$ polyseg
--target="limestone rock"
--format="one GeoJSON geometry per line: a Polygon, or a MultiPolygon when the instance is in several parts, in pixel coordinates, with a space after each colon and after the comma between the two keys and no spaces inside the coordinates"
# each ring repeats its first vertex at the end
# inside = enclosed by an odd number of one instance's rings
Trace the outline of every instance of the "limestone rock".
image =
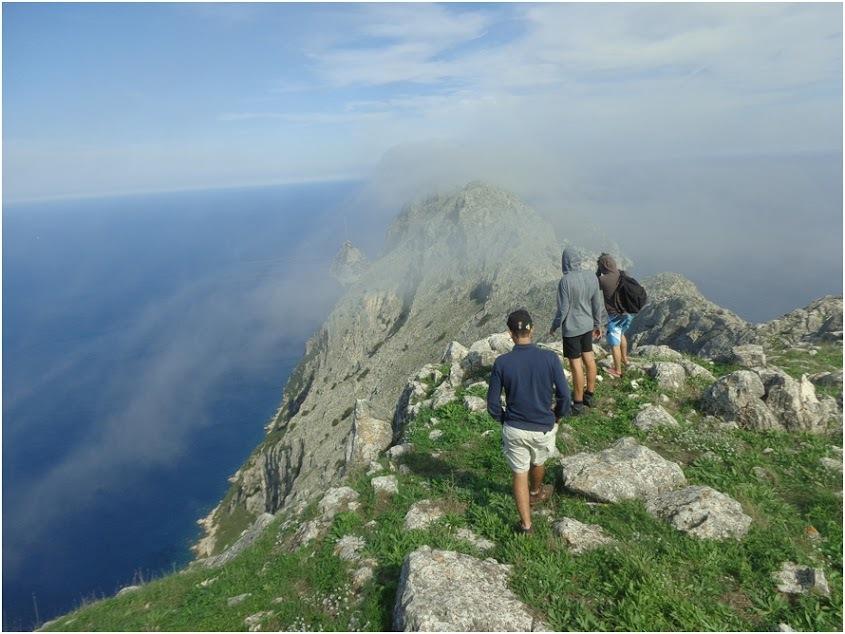
{"type": "Polygon", "coordinates": [[[433,429],[429,434],[429,439],[432,440],[436,440],[443,436],[444,434],[443,430],[437,429],[433,429]]]}
{"type": "Polygon", "coordinates": [[[777,584],[778,591],[788,594],[803,594],[816,593],[826,597],[831,594],[823,570],[805,566],[800,566],[788,561],[783,563],[781,569],[773,574],[774,579],[777,584]]]}
{"type": "Polygon", "coordinates": [[[754,371],[740,370],[722,377],[706,390],[702,398],[702,410],[736,422],[747,428],[761,430],[778,429],[782,426],[762,400],[766,394],[765,388],[760,378],[754,371]]]}
{"type": "Polygon", "coordinates": [[[746,345],[734,346],[731,350],[731,356],[728,362],[747,368],[766,367],[766,356],[762,346],[755,344],[744,344],[746,345]]]}
{"type": "Polygon", "coordinates": [[[466,408],[472,412],[482,412],[486,411],[487,407],[486,401],[482,398],[476,396],[466,395],[463,398],[463,403],[466,408]]]}
{"type": "Polygon", "coordinates": [[[413,445],[410,443],[404,443],[402,444],[396,445],[387,450],[387,454],[391,459],[395,459],[407,454],[411,453],[413,450],[413,445]]]}
{"type": "Polygon", "coordinates": [[[487,339],[483,339],[475,342],[471,345],[467,354],[461,363],[463,369],[467,372],[476,373],[484,369],[491,368],[498,354],[491,347],[487,339]]]}
{"type": "Polygon", "coordinates": [[[366,546],[363,538],[353,535],[347,535],[342,537],[337,541],[333,552],[341,559],[348,561],[353,561],[359,559],[359,553],[366,546]]]}
{"type": "Polygon", "coordinates": [[[498,355],[510,352],[514,346],[513,340],[508,332],[501,333],[497,333],[489,336],[486,340],[491,350],[498,355]]]}
{"type": "Polygon", "coordinates": [[[672,362],[655,362],[648,370],[648,374],[656,379],[658,386],[662,389],[678,389],[684,385],[686,378],[686,372],[683,366],[678,363],[672,362]]]}
{"type": "Polygon", "coordinates": [[[355,511],[358,507],[359,494],[348,486],[329,488],[317,506],[322,516],[323,520],[330,521],[341,511],[355,511]]]}
{"type": "Polygon", "coordinates": [[[303,523],[295,533],[292,542],[292,547],[295,549],[309,543],[318,537],[327,524],[319,520],[315,519],[303,523]]]}
{"type": "Polygon", "coordinates": [[[432,395],[432,409],[437,409],[446,405],[453,401],[457,398],[455,391],[448,383],[444,383],[437,387],[437,388],[432,395]]]}
{"type": "Polygon", "coordinates": [[[666,426],[677,427],[678,423],[674,417],[662,407],[658,405],[648,405],[637,414],[633,422],[634,426],[643,431],[647,431],[656,427],[666,426]]]}
{"type": "Polygon", "coordinates": [[[372,559],[367,559],[362,561],[360,567],[353,572],[351,576],[352,585],[353,589],[357,590],[361,588],[373,577],[377,562],[372,559]]]}
{"type": "Polygon", "coordinates": [[[448,346],[441,359],[441,362],[450,364],[459,363],[465,358],[468,353],[468,349],[458,342],[453,340],[448,346]]]}
{"type": "Polygon", "coordinates": [[[626,437],[615,442],[609,448],[597,453],[580,453],[561,459],[564,485],[567,489],[602,502],[615,502],[626,499],[645,498],[683,486],[686,482],[683,472],[678,464],[665,459],[649,448],[639,445],[634,438],[626,437]]]}
{"type": "Polygon", "coordinates": [[[142,587],[139,585],[131,585],[122,588],[117,592],[116,596],[121,596],[137,591],[142,587]]]}
{"type": "Polygon", "coordinates": [[[637,347],[631,352],[631,356],[640,357],[650,359],[656,359],[681,363],[684,359],[683,355],[679,352],[665,345],[642,345],[637,347]]]}
{"type": "Polygon", "coordinates": [[[824,467],[828,469],[841,472],[843,469],[843,465],[841,459],[838,459],[826,457],[822,457],[820,460],[820,464],[824,467]]]}
{"type": "Polygon", "coordinates": [[[666,492],[650,498],[646,500],[646,509],[650,514],[668,521],[677,529],[698,538],[719,540],[731,538],[738,539],[746,534],[752,519],[744,513],[739,502],[724,494],[706,486],[691,486],[679,490],[666,492]]]}
{"type": "Polygon", "coordinates": [[[244,619],[244,623],[247,627],[248,631],[252,632],[261,631],[261,626],[263,621],[272,616],[273,612],[271,611],[262,611],[248,616],[244,619]]]}
{"type": "Polygon", "coordinates": [[[545,625],[534,618],[527,608],[508,587],[510,567],[490,559],[484,560],[451,551],[435,550],[424,546],[406,556],[402,568],[393,615],[393,623],[395,631],[445,631],[458,632],[481,631],[533,631],[545,629],[545,625]]]}
{"type": "Polygon", "coordinates": [[[229,562],[255,542],[274,519],[274,515],[267,513],[262,513],[255,521],[237,540],[233,545],[217,555],[197,560],[194,564],[210,568],[218,567],[229,562]]]}
{"type": "Polygon", "coordinates": [[[227,599],[227,606],[232,607],[241,603],[245,600],[251,596],[251,593],[243,593],[245,594],[238,595],[227,599]]]}
{"type": "Polygon", "coordinates": [[[802,341],[841,341],[843,326],[843,301],[841,296],[826,296],[812,302],[806,307],[797,309],[779,318],[760,326],[760,333],[767,337],[777,337],[780,341],[793,344],[802,341]]]}
{"type": "Polygon", "coordinates": [[[405,516],[404,526],[406,530],[418,530],[427,528],[428,526],[444,516],[445,512],[438,503],[430,500],[422,500],[413,504],[405,516]]]}
{"type": "Polygon", "coordinates": [[[457,538],[468,542],[475,547],[482,551],[491,549],[495,547],[495,544],[491,541],[476,534],[468,528],[459,528],[455,534],[457,538]]]}
{"type": "Polygon", "coordinates": [[[711,382],[715,381],[716,377],[706,368],[694,362],[684,358],[680,363],[688,376],[692,378],[705,380],[711,382]]]}
{"type": "Polygon", "coordinates": [[[353,246],[351,242],[346,241],[334,258],[331,268],[332,275],[343,285],[351,285],[358,281],[363,273],[367,270],[368,264],[367,259],[363,252],[353,246]]]}
{"type": "Polygon", "coordinates": [[[704,298],[692,282],[677,274],[663,273],[642,281],[649,295],[649,302],[636,316],[627,335],[633,348],[649,345],[666,345],[677,351],[710,358],[727,359],[733,346],[748,343],[757,343],[760,337],[758,330],[733,313],[704,298]]]}
{"type": "Polygon", "coordinates": [[[831,372],[824,372],[813,374],[808,377],[811,382],[815,385],[827,387],[839,387],[841,390],[843,383],[843,373],[842,369],[831,372]]]}
{"type": "Polygon", "coordinates": [[[352,430],[347,444],[346,457],[346,464],[351,466],[367,464],[375,460],[381,453],[390,446],[393,438],[393,428],[390,422],[377,419],[371,415],[369,404],[367,400],[357,399],[353,416],[352,430]]]}
{"type": "Polygon", "coordinates": [[[571,553],[577,554],[612,544],[614,540],[605,533],[601,526],[590,524],[584,524],[574,519],[565,517],[554,524],[554,530],[563,540],[571,553]]]}
{"type": "Polygon", "coordinates": [[[398,493],[398,483],[395,476],[380,476],[372,479],[371,484],[375,493],[390,496],[398,493]]]}

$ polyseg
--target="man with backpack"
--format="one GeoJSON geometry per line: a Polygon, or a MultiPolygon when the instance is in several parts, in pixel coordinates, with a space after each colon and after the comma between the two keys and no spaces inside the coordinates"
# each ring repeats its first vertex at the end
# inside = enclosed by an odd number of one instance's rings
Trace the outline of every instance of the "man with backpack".
{"type": "Polygon", "coordinates": [[[571,409],[574,416],[584,412],[584,407],[591,407],[596,386],[596,363],[591,341],[601,339],[602,332],[601,328],[604,311],[604,301],[595,275],[591,271],[573,269],[570,251],[565,249],[562,255],[562,277],[558,286],[557,301],[557,311],[549,333],[553,336],[558,327],[562,327],[564,355],[569,361],[572,377],[573,404],[571,409]]]}
{"type": "Polygon", "coordinates": [[[516,533],[532,533],[530,507],[549,499],[553,486],[543,484],[545,462],[556,454],[556,441],[557,420],[568,415],[570,408],[570,392],[559,357],[552,351],[539,348],[532,342],[533,326],[530,314],[524,309],[519,309],[508,315],[507,324],[514,346],[513,350],[495,359],[490,378],[487,399],[487,410],[491,417],[502,423],[502,444],[504,455],[513,474],[513,492],[521,523],[515,527],[516,533]],[[501,393],[504,388],[507,403],[504,410],[501,403],[501,393]]]}
{"type": "Polygon", "coordinates": [[[603,294],[608,320],[606,334],[607,340],[612,350],[614,368],[606,370],[610,375],[618,378],[623,375],[623,366],[628,364],[626,333],[630,326],[636,312],[640,311],[646,300],[646,292],[635,280],[619,269],[614,259],[610,254],[602,253],[598,260],[598,282],[603,294]]]}

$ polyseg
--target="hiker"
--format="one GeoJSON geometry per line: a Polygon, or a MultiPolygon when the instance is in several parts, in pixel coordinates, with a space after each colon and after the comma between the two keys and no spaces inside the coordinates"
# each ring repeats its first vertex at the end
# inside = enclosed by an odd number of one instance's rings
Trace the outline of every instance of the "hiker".
{"type": "Polygon", "coordinates": [[[557,453],[555,442],[558,420],[570,414],[570,390],[559,358],[553,351],[540,349],[532,341],[533,324],[530,314],[524,309],[519,309],[508,315],[507,324],[514,345],[513,350],[495,359],[490,378],[487,399],[487,409],[491,417],[502,423],[503,453],[513,473],[513,492],[520,520],[515,529],[518,533],[532,533],[530,507],[546,500],[552,495],[552,485],[543,485],[544,463],[557,453]],[[506,396],[506,407],[502,408],[501,399],[502,388],[506,396]]]}
{"type": "Polygon", "coordinates": [[[620,280],[620,273],[616,262],[610,254],[602,253],[597,262],[598,266],[597,272],[598,282],[604,297],[605,307],[608,318],[606,334],[607,342],[611,346],[614,368],[607,370],[608,374],[618,378],[623,376],[623,366],[628,364],[626,333],[630,326],[634,316],[626,311],[620,300],[617,290],[620,280]]]}
{"type": "Polygon", "coordinates": [[[554,335],[558,327],[562,327],[564,355],[569,361],[573,384],[573,396],[572,415],[583,414],[585,406],[591,408],[596,385],[596,364],[592,346],[593,339],[598,340],[602,335],[601,326],[604,314],[604,301],[595,275],[588,271],[573,270],[570,251],[565,249],[562,255],[562,277],[558,286],[557,301],[557,311],[550,330],[550,335],[554,335]]]}

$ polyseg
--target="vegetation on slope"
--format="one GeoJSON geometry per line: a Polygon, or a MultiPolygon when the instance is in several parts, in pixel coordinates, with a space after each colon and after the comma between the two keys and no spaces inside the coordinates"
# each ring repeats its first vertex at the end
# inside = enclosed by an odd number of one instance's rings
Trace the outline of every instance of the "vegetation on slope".
{"type": "MultiPolygon", "coordinates": [[[[754,522],[742,541],[714,542],[697,540],[648,515],[639,501],[600,505],[559,491],[546,506],[548,516],[535,512],[535,534],[521,537],[511,533],[516,517],[510,489],[510,474],[501,454],[499,426],[484,413],[469,413],[460,402],[421,412],[406,431],[415,451],[401,459],[412,471],[397,474],[400,492],[391,498],[376,497],[366,474],[353,474],[348,483],[360,493],[360,509],[337,515],[327,535],[291,552],[290,539],[298,525],[316,512],[313,506],[296,519],[281,514],[253,547],[219,570],[192,569],[154,581],[133,592],[87,605],[49,625],[55,630],[247,630],[246,617],[260,613],[262,630],[389,630],[401,565],[406,555],[423,544],[496,559],[514,565],[510,584],[519,597],[557,630],[773,630],[783,621],[798,630],[842,630],[842,516],[841,475],[819,464],[839,437],[721,429],[707,424],[696,410],[700,383],[674,395],[666,406],[681,424],[645,434],[630,424],[642,402],[660,402],[655,381],[634,371],[623,381],[605,380],[598,388],[598,406],[585,416],[567,420],[573,429],[561,432],[557,446],[563,454],[601,449],[620,437],[629,435],[682,465],[689,483],[709,485],[739,500],[754,522]],[[789,599],[777,592],[771,576],[785,560],[824,568],[832,592],[829,598],[812,595],[789,599]],[[602,526],[619,545],[572,556],[551,530],[552,521],[563,516],[602,526]],[[355,594],[349,591],[352,566],[333,553],[335,540],[352,533],[367,541],[363,556],[377,560],[376,576],[355,594]],[[403,518],[413,502],[427,498],[441,501],[450,512],[428,530],[405,532],[403,518]],[[497,547],[483,554],[454,534],[462,525],[495,542],[497,547]],[[228,606],[228,598],[250,593],[240,604],[228,606]],[[428,436],[435,427],[444,433],[434,441],[428,436]]],[[[551,464],[546,480],[553,480],[560,470],[551,464]]],[[[718,375],[730,368],[715,368],[718,375]]]]}

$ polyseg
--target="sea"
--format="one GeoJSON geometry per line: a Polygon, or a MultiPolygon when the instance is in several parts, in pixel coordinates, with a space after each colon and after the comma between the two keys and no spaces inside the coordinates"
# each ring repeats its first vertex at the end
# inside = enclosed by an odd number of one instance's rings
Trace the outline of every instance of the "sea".
{"type": "Polygon", "coordinates": [[[204,516],[226,492],[229,477],[261,439],[280,402],[282,388],[309,338],[342,291],[329,274],[331,259],[350,233],[343,213],[359,185],[353,182],[322,183],[15,204],[3,206],[2,368],[3,630],[28,630],[93,598],[111,595],[119,588],[164,574],[190,561],[189,546],[201,535],[196,520],[204,516]]]}

